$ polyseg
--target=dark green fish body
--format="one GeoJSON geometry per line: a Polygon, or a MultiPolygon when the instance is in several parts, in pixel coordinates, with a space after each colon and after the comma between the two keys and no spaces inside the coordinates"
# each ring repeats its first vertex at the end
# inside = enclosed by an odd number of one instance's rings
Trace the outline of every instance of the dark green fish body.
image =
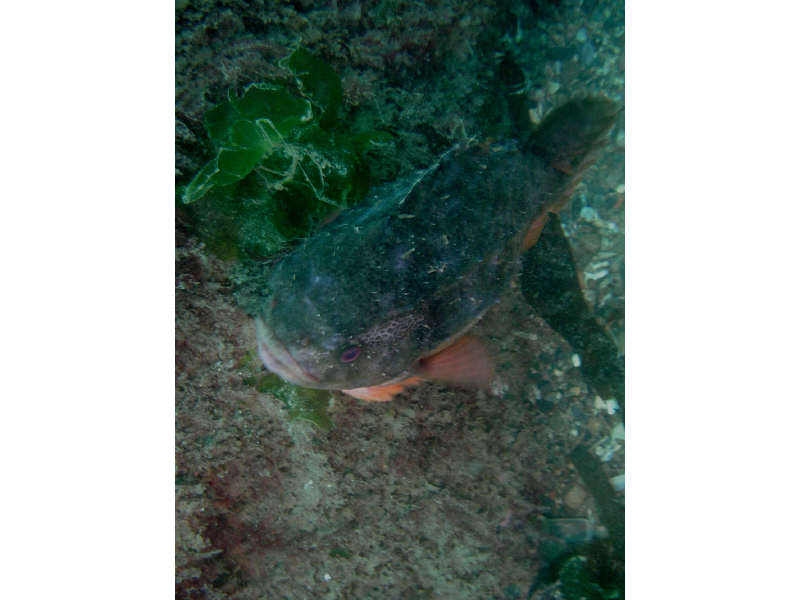
{"type": "Polygon", "coordinates": [[[616,109],[607,100],[591,100],[590,121],[583,125],[575,151],[552,148],[563,132],[571,132],[568,118],[562,125],[546,122],[538,129],[548,134],[520,142],[509,140],[454,148],[446,153],[430,168],[374,190],[361,205],[342,213],[275,266],[268,279],[269,297],[256,319],[260,354],[267,367],[288,380],[307,387],[348,390],[378,386],[422,374],[425,359],[454,341],[477,321],[500,298],[516,274],[530,226],[561,205],[610,127],[616,109]]]}

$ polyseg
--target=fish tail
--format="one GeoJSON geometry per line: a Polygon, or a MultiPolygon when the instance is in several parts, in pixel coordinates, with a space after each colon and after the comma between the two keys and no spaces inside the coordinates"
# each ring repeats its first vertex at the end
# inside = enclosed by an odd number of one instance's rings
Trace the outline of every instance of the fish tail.
{"type": "Polygon", "coordinates": [[[557,199],[549,210],[554,213],[563,208],[586,170],[594,163],[607,140],[608,133],[616,121],[621,110],[618,104],[602,97],[591,97],[569,101],[549,113],[524,144],[525,150],[535,155],[547,165],[564,176],[564,182],[557,199]]]}

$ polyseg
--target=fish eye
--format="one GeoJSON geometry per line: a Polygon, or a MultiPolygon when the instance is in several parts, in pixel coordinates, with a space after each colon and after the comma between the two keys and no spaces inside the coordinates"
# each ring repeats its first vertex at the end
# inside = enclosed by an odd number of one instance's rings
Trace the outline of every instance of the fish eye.
{"type": "Polygon", "coordinates": [[[341,355],[340,360],[345,363],[351,362],[357,359],[361,352],[361,348],[357,346],[351,346],[344,351],[341,355]]]}

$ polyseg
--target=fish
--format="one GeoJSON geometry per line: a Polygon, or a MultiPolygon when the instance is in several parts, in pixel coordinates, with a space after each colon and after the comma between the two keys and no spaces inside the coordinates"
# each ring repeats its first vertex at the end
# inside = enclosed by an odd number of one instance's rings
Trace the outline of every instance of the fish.
{"type": "Polygon", "coordinates": [[[522,254],[535,244],[550,215],[564,208],[586,169],[595,162],[620,111],[617,104],[600,96],[571,100],[550,112],[537,127],[530,125],[519,136],[459,144],[443,153],[431,166],[373,189],[359,205],[343,211],[275,264],[265,279],[266,294],[254,314],[259,357],[267,368],[288,382],[307,388],[338,390],[365,401],[387,401],[410,387],[429,380],[470,388],[487,387],[494,374],[491,358],[483,343],[469,331],[501,298],[519,272],[522,254]]]}

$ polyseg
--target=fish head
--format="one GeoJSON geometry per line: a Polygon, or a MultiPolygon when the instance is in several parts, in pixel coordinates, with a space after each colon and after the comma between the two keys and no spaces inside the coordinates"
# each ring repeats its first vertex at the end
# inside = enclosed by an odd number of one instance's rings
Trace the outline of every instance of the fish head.
{"type": "Polygon", "coordinates": [[[420,353],[419,331],[424,329],[421,317],[412,310],[396,311],[391,314],[378,312],[345,283],[331,279],[326,282],[324,277],[313,276],[313,285],[309,285],[307,277],[282,278],[278,269],[272,281],[271,294],[264,309],[255,318],[259,355],[266,367],[285,380],[303,387],[340,390],[378,385],[408,376],[414,369],[414,364],[420,353]]]}

